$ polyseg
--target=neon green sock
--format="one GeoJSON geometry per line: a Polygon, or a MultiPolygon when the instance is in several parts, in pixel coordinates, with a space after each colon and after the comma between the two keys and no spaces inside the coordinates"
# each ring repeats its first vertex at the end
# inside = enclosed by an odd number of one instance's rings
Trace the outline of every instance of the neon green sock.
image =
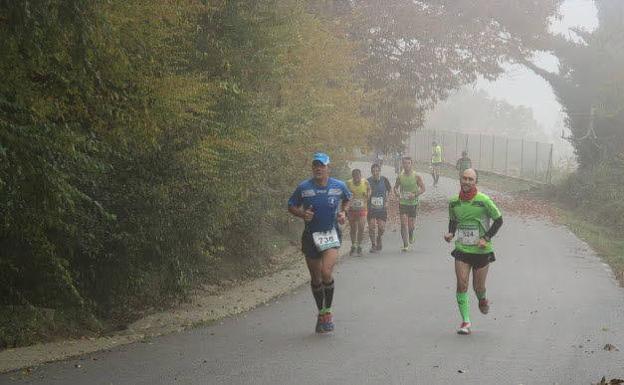
{"type": "Polygon", "coordinates": [[[476,292],[476,295],[479,300],[485,299],[486,297],[486,291],[482,291],[484,292],[476,292]]]}
{"type": "Polygon", "coordinates": [[[464,292],[465,293],[458,293],[460,292],[456,293],[456,297],[460,313],[463,320],[463,322],[470,322],[470,317],[469,315],[470,311],[469,298],[468,293],[464,292]]]}

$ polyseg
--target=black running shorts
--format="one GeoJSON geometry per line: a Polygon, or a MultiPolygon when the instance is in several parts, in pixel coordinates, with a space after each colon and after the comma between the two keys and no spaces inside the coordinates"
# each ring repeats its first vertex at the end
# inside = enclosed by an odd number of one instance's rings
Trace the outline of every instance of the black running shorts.
{"type": "Polygon", "coordinates": [[[387,221],[387,210],[385,209],[381,210],[371,209],[368,211],[367,218],[369,221],[373,219],[379,219],[383,221],[387,221]]]}
{"type": "MultiPolygon", "coordinates": [[[[312,232],[304,229],[301,240],[302,244],[302,248],[301,249],[306,258],[317,259],[321,257],[321,253],[316,247],[313,240],[312,232]]],[[[337,234],[340,241],[342,242],[342,236],[340,228],[336,227],[337,234]]],[[[335,248],[338,249],[338,247],[335,248]]]]}
{"type": "Polygon", "coordinates": [[[399,212],[401,215],[405,214],[409,217],[414,218],[417,216],[417,205],[404,205],[400,204],[399,207],[399,212]]]}
{"type": "Polygon", "coordinates": [[[479,269],[488,265],[496,260],[493,252],[484,254],[479,254],[465,253],[458,250],[453,250],[451,254],[455,259],[462,261],[470,265],[475,269],[479,269]]]}

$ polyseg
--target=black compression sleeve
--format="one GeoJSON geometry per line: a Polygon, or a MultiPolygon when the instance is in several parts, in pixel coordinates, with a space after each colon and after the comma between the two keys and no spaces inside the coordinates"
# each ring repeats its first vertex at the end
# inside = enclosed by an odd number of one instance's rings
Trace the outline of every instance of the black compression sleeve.
{"type": "Polygon", "coordinates": [[[496,234],[502,225],[503,221],[502,217],[499,217],[499,218],[493,221],[492,225],[489,229],[485,234],[488,238],[491,238],[496,235],[496,234]]]}
{"type": "Polygon", "coordinates": [[[391,191],[392,189],[391,185],[388,179],[387,178],[382,176],[383,179],[384,177],[384,183],[387,190],[387,191],[391,191]]]}
{"type": "Polygon", "coordinates": [[[449,223],[448,228],[448,232],[454,234],[455,234],[457,227],[458,222],[455,220],[450,220],[449,223]]]}

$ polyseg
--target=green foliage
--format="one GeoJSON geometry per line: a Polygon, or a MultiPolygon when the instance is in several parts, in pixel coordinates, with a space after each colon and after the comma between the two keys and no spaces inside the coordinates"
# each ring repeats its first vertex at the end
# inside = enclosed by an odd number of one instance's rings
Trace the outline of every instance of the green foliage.
{"type": "MultiPolygon", "coordinates": [[[[405,1],[401,0],[356,0],[350,2],[353,17],[347,17],[351,36],[358,44],[360,58],[358,73],[370,96],[369,103],[364,106],[364,113],[375,121],[375,128],[369,139],[371,146],[384,150],[400,149],[410,132],[422,126],[424,112],[448,96],[450,91],[475,81],[479,74],[487,79],[493,79],[504,71],[500,65],[506,60],[518,60],[531,56],[540,37],[547,34],[550,17],[556,13],[560,0],[526,1],[466,0],[405,1]]],[[[344,5],[344,0],[333,1],[344,5]]]]}
{"type": "Polygon", "coordinates": [[[624,182],[624,160],[620,159],[607,163],[603,163],[591,169],[582,169],[571,175],[558,186],[556,190],[558,200],[566,204],[582,216],[587,221],[607,227],[619,234],[624,230],[624,196],[621,187],[624,182]]]}
{"type": "Polygon", "coordinates": [[[548,72],[529,62],[524,63],[549,82],[568,116],[566,123],[572,134],[571,142],[574,147],[580,168],[591,168],[610,161],[624,153],[624,73],[624,54],[623,25],[624,3],[616,0],[596,0],[595,4],[598,10],[599,26],[594,32],[575,29],[575,39],[571,40],[561,35],[552,37],[542,42],[543,49],[551,51],[559,60],[560,64],[558,73],[548,72]]]}
{"type": "Polygon", "coordinates": [[[40,0],[27,2],[0,2],[0,68],[6,80],[0,84],[0,301],[4,316],[0,321],[0,346],[13,346],[72,332],[61,325],[98,330],[92,314],[114,326],[125,324],[149,307],[160,306],[184,296],[196,283],[217,277],[223,264],[237,264],[258,270],[272,250],[266,238],[292,224],[283,207],[294,185],[309,172],[309,154],[320,149],[331,153],[337,166],[344,163],[352,147],[364,144],[370,123],[359,114],[364,94],[351,76],[355,63],[351,43],[332,30],[333,25],[312,15],[301,0],[174,2],[40,0]]]}

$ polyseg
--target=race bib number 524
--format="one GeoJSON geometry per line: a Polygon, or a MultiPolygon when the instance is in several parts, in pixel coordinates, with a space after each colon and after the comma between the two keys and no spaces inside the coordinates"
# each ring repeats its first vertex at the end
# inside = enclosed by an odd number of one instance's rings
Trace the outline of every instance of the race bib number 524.
{"type": "Polygon", "coordinates": [[[340,247],[340,241],[337,232],[335,228],[331,229],[333,230],[322,232],[316,232],[312,233],[313,240],[316,247],[319,251],[323,251],[331,248],[340,247]]]}
{"type": "Polygon", "coordinates": [[[476,228],[462,228],[458,229],[458,236],[457,238],[460,243],[464,245],[477,245],[480,238],[479,229],[475,227],[476,228]]]}

